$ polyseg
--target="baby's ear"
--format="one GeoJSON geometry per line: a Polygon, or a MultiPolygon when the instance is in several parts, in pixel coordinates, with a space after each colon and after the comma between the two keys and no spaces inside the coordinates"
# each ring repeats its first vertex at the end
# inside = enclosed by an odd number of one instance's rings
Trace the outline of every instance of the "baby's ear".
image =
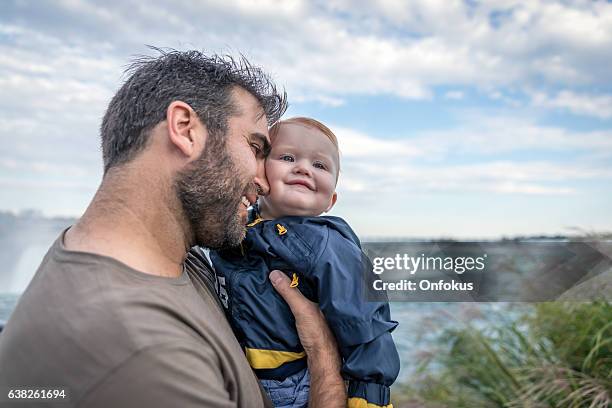
{"type": "Polygon", "coordinates": [[[331,209],[335,204],[337,200],[337,192],[334,192],[332,196],[330,201],[330,205],[328,207],[325,211],[326,212],[330,211],[331,209]]]}

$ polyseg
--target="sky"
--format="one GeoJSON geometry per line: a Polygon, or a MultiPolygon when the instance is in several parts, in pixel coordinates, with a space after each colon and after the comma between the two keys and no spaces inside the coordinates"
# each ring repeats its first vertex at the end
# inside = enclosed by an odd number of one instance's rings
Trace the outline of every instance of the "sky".
{"type": "Polygon", "coordinates": [[[544,1],[476,0],[285,1],[217,0],[205,1],[0,1],[0,211],[38,210],[46,215],[80,216],[95,192],[102,175],[99,128],[106,106],[125,78],[123,72],[135,56],[156,54],[147,45],[244,56],[265,69],[288,94],[290,106],[286,116],[312,116],[329,126],[339,137],[342,165],[338,188],[338,203],[329,214],[344,217],[361,237],[493,238],[507,236],[612,231],[612,3],[601,1],[544,1]]]}

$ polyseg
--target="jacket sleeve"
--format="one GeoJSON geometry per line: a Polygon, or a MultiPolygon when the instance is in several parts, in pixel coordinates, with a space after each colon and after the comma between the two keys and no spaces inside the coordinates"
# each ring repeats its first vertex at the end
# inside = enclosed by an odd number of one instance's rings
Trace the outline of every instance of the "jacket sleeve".
{"type": "Polygon", "coordinates": [[[319,305],[338,341],[343,359],[342,375],[349,380],[349,407],[368,407],[377,406],[384,407],[390,404],[390,385],[396,380],[399,370],[399,356],[390,332],[397,326],[397,322],[391,320],[388,302],[368,302],[365,285],[372,280],[372,265],[359,246],[330,227],[329,233],[321,254],[305,276],[316,288],[318,293],[319,305]]]}

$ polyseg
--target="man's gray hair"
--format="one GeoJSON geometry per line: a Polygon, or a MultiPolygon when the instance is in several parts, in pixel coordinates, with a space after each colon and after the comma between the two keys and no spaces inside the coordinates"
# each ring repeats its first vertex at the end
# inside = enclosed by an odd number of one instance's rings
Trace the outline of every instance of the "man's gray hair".
{"type": "Polygon", "coordinates": [[[165,120],[167,108],[173,101],[180,100],[190,105],[206,127],[210,137],[214,138],[223,137],[227,131],[229,117],[237,113],[237,107],[232,103],[231,92],[234,87],[241,87],[250,93],[258,100],[267,119],[269,125],[278,121],[287,108],[286,93],[278,91],[268,75],[261,68],[253,66],[243,55],[237,60],[230,56],[206,55],[198,51],[163,50],[151,47],[162,54],[156,57],[144,56],[134,61],[126,71],[130,76],[112,99],[104,116],[101,127],[101,139],[105,173],[112,167],[129,161],[146,146],[150,131],[159,123],[165,120]]]}

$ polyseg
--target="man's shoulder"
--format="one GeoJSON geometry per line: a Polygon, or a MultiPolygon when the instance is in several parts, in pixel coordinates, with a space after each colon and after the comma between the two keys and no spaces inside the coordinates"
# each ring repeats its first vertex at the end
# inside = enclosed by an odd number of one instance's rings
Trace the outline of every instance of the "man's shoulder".
{"type": "Polygon", "coordinates": [[[205,293],[197,289],[186,272],[180,278],[166,278],[147,274],[135,270],[112,258],[90,254],[65,251],[54,245],[37,271],[34,278],[20,299],[2,335],[9,334],[12,327],[17,327],[28,336],[38,333],[61,344],[76,341],[84,343],[71,351],[93,352],[108,342],[115,351],[124,346],[132,350],[150,345],[152,338],[160,343],[193,334],[193,326],[205,331],[208,322],[198,318],[203,313],[212,314],[206,308],[215,304],[204,299],[205,293]]]}
{"type": "Polygon", "coordinates": [[[9,333],[14,325],[26,334],[43,333],[45,337],[59,343],[77,341],[83,343],[82,347],[74,349],[89,352],[108,342],[116,351],[124,345],[128,348],[146,347],[148,335],[153,329],[159,334],[164,331],[171,332],[176,323],[177,317],[184,314],[186,295],[197,296],[188,277],[166,282],[160,277],[148,276],[121,265],[118,261],[86,254],[69,258],[50,255],[41,266],[27,289],[21,297],[7,325],[5,334],[9,333]]]}
{"type": "MultiPolygon", "coordinates": [[[[205,293],[198,291],[187,274],[178,280],[153,279],[133,273],[114,262],[86,256],[66,260],[51,253],[39,269],[35,278],[19,301],[2,335],[0,346],[0,365],[19,367],[4,379],[42,385],[51,377],[59,379],[79,393],[85,393],[120,367],[139,369],[159,359],[158,353],[164,352],[187,364],[208,365],[214,369],[220,365],[216,358],[227,348],[233,349],[236,359],[243,358],[238,345],[231,347],[232,334],[223,314],[218,310],[212,299],[204,299],[205,293]]],[[[163,362],[177,370],[183,369],[165,360],[163,362]]]]}

